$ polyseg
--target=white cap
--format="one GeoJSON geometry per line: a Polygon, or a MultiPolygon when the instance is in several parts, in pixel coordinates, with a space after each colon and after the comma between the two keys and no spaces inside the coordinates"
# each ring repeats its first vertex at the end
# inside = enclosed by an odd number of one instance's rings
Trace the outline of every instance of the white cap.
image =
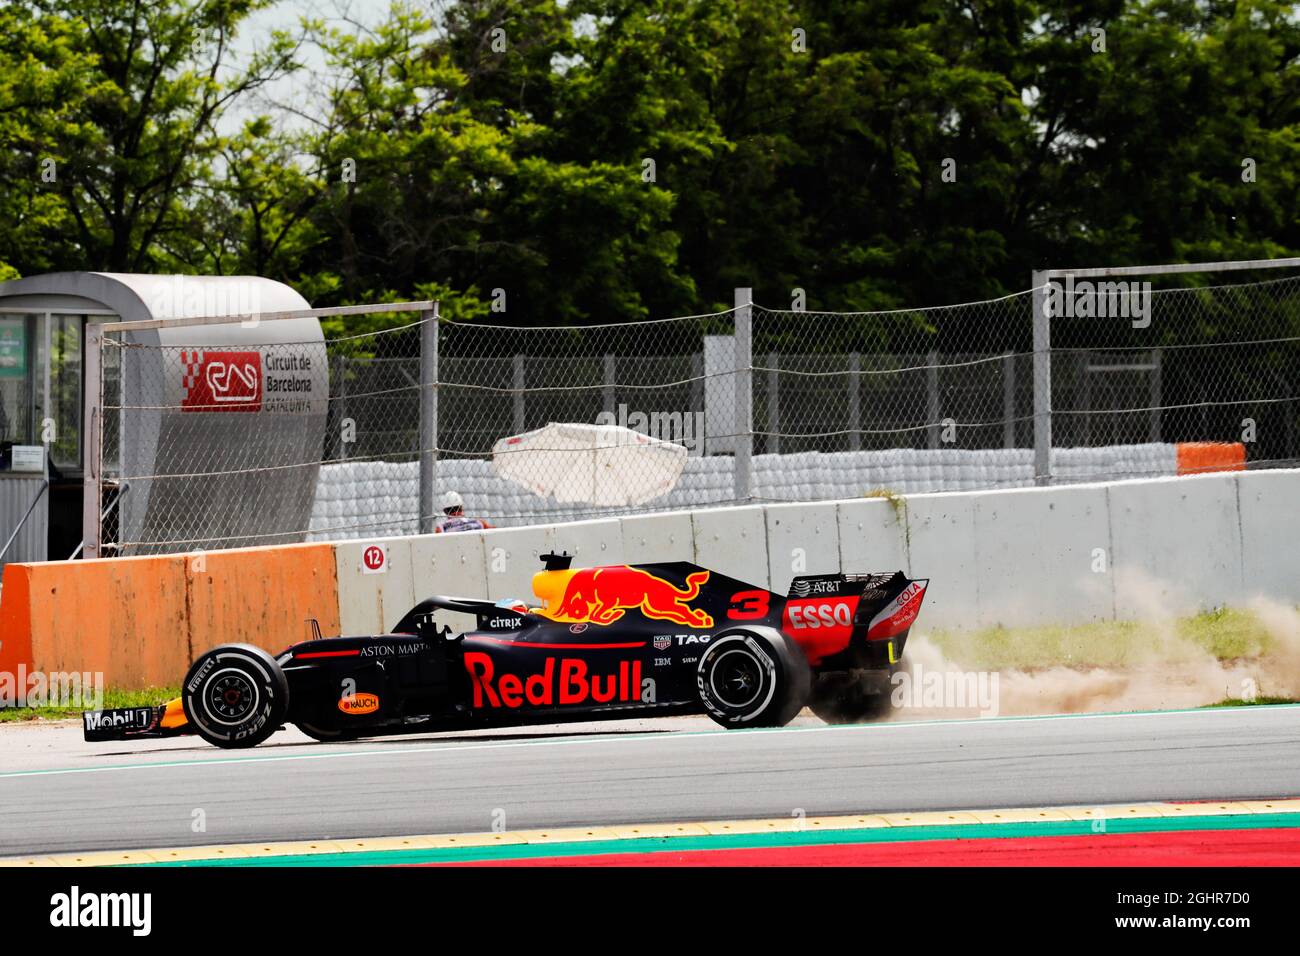
{"type": "Polygon", "coordinates": [[[445,512],[450,509],[457,508],[463,508],[463,501],[461,495],[455,491],[448,491],[441,496],[441,510],[445,512]]]}

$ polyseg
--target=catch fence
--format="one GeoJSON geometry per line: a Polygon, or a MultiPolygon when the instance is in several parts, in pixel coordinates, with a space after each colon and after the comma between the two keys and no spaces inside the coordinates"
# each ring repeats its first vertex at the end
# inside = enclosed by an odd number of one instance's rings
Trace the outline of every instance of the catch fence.
{"type": "MultiPolygon", "coordinates": [[[[429,531],[440,518],[441,494],[457,491],[469,515],[503,526],[667,509],[1110,479],[1175,472],[1177,443],[1213,441],[1244,444],[1251,466],[1286,465],[1300,459],[1296,404],[1300,370],[1300,260],[1200,266],[1199,286],[1165,286],[1182,272],[1110,270],[1035,273],[1033,289],[997,299],[931,308],[849,313],[765,308],[738,289],[734,308],[713,313],[630,323],[542,329],[440,320],[434,303],[389,304],[258,317],[253,345],[210,319],[92,325],[86,390],[97,427],[99,505],[87,529],[104,554],[136,554],[429,531]],[[625,445],[626,430],[687,449],[672,488],[650,499],[595,505],[537,492],[497,473],[496,461],[514,453],[501,442],[556,422],[611,426],[599,441],[625,445]],[[305,316],[323,323],[321,334],[280,333],[305,316]]],[[[563,485],[556,455],[540,455],[531,488],[563,485]]],[[[641,458],[631,451],[618,467],[636,469],[641,458]]]]}

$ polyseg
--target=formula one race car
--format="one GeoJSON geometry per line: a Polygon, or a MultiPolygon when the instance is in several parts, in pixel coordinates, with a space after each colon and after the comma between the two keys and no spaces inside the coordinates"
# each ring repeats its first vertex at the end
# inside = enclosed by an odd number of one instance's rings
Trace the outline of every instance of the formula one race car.
{"type": "Polygon", "coordinates": [[[411,609],[389,635],[312,639],[273,656],[250,644],[221,645],[197,657],[183,680],[181,697],[165,705],[84,713],[84,734],[87,742],[196,734],[217,747],[254,747],[288,722],[320,741],[466,728],[704,712],[724,727],[784,726],[806,705],[828,722],[854,722],[877,716],[889,705],[889,680],[923,600],[928,581],[907,579],[902,572],[796,576],[786,597],[686,563],[570,569],[571,556],[548,554],[532,585],[543,606],[530,609],[523,603],[432,596],[411,609]],[[458,635],[435,621],[440,611],[475,615],[478,627],[458,635]]]}

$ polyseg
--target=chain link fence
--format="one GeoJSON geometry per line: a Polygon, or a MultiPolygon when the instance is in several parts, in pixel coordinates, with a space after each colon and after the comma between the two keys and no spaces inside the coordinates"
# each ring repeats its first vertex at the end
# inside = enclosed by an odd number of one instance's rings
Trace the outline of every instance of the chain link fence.
{"type": "Polygon", "coordinates": [[[1075,286],[1074,307],[1052,313],[1052,436],[1055,447],[1090,447],[1140,442],[1243,441],[1251,464],[1258,467],[1294,465],[1300,457],[1297,398],[1300,394],[1300,275],[1251,279],[1249,273],[1229,283],[1220,281],[1194,288],[1161,287],[1147,280],[1128,282],[1121,291],[1131,299],[1126,315],[1122,302],[1109,301],[1097,285],[1078,293],[1078,283],[1062,285],[1061,305],[1069,305],[1068,288],[1075,286]]]}
{"type": "MultiPolygon", "coordinates": [[[[102,504],[98,537],[100,554],[146,554],[302,541],[310,522],[322,469],[340,458],[395,464],[414,458],[419,448],[419,417],[410,412],[412,398],[418,403],[420,383],[407,377],[408,355],[419,350],[418,323],[325,339],[315,317],[270,318],[243,326],[161,322],[106,324],[98,328],[99,361],[88,365],[87,390],[95,390],[90,369],[100,369],[96,458],[102,504]],[[355,415],[364,416],[365,428],[357,427],[355,415]]],[[[369,490],[383,514],[374,518],[375,534],[400,529],[405,499],[399,486],[379,481],[369,490]]],[[[344,524],[334,530],[347,535],[356,529],[344,524]]],[[[372,309],[357,321],[374,322],[372,309]]]]}
{"type": "Polygon", "coordinates": [[[766,454],[904,449],[1011,449],[1032,445],[1032,318],[1029,292],[988,301],[933,308],[884,312],[842,313],[755,309],[754,330],[755,449],[766,454]]]}
{"type": "Polygon", "coordinates": [[[770,309],[748,303],[714,314],[576,328],[524,328],[423,319],[345,335],[276,336],[277,322],[262,323],[257,345],[231,344],[212,327],[193,329],[184,345],[105,328],[102,344],[103,553],[129,554],[416,533],[440,518],[439,494],[456,491],[467,515],[498,526],[760,501],[805,501],[890,492],[961,490],[1176,473],[1175,442],[1245,442],[1251,464],[1293,464],[1300,456],[1296,403],[1300,372],[1300,276],[1187,288],[1138,289],[1131,314],[1097,315],[1105,294],[1042,288],[983,302],[885,312],[839,313],[770,309]],[[572,500],[560,492],[575,461],[588,457],[624,477],[666,466],[627,435],[677,447],[664,493],[622,501],[572,500]],[[567,445],[508,444],[553,422],[603,427],[580,451],[567,445]],[[1053,442],[1046,470],[1034,453],[1042,421],[1050,422],[1053,442]],[[1035,352],[1035,321],[1050,320],[1051,350],[1035,352]],[[527,454],[527,481],[501,462],[527,454]]]}

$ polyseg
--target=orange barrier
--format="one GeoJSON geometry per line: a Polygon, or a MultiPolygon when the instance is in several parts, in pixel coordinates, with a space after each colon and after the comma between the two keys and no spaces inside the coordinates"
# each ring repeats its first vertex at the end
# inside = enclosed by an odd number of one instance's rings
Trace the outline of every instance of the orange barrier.
{"type": "Polygon", "coordinates": [[[1245,471],[1246,455],[1243,443],[1187,442],[1176,445],[1178,475],[1195,474],[1222,471],[1245,471]]]}
{"type": "Polygon", "coordinates": [[[185,557],[189,583],[188,600],[192,656],[196,655],[218,644],[239,641],[255,644],[273,653],[309,637],[307,619],[316,618],[325,637],[340,634],[335,556],[332,544],[312,544],[209,552],[185,557]]]}
{"type": "Polygon", "coordinates": [[[32,566],[12,562],[3,569],[3,589],[0,594],[0,674],[17,674],[19,665],[32,666],[31,617],[30,583],[32,566]]]}
{"type": "Polygon", "coordinates": [[[29,670],[103,672],[106,685],[126,690],[178,684],[194,656],[219,643],[248,642],[275,653],[308,635],[305,619],[315,617],[326,636],[340,633],[335,566],[332,545],[312,544],[174,555],[6,565],[0,602],[0,671],[16,672],[21,663],[29,670]]]}

